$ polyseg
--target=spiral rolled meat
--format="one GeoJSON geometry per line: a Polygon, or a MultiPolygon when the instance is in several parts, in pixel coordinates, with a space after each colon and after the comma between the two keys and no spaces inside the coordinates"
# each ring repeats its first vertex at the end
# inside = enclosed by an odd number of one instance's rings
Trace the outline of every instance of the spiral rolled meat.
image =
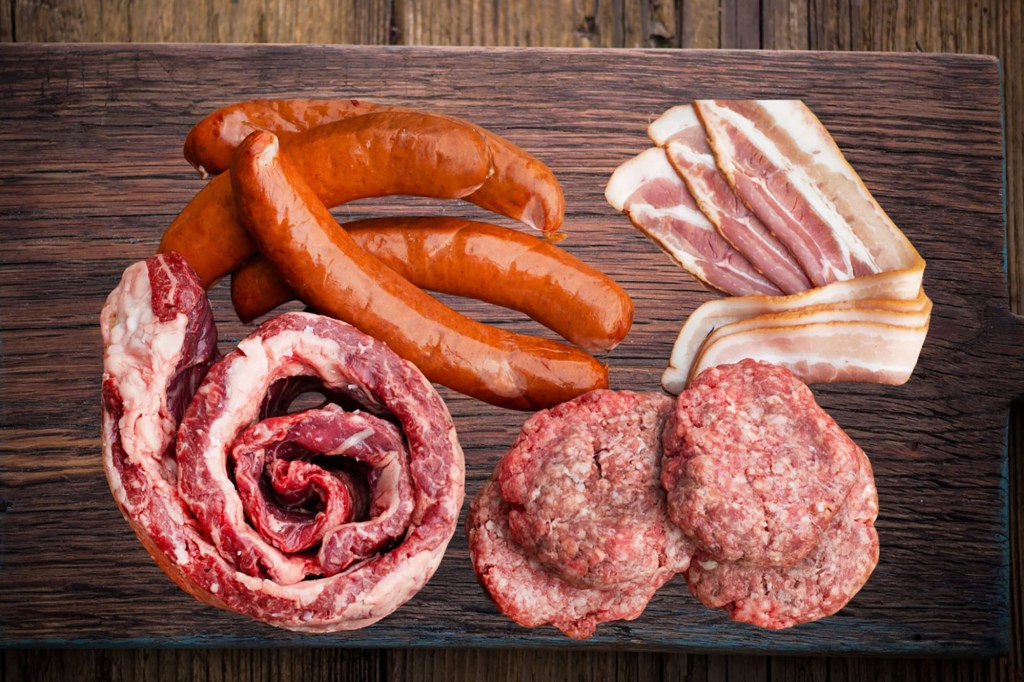
{"type": "Polygon", "coordinates": [[[200,283],[185,261],[175,254],[163,254],[129,267],[100,315],[105,346],[103,392],[103,454],[109,484],[123,514],[160,567],[186,591],[204,601],[278,627],[311,632],[359,629],[382,619],[411,598],[434,573],[454,532],[464,495],[464,461],[451,418],[442,400],[422,374],[379,342],[344,323],[311,314],[291,313],[269,320],[218,362],[212,314],[200,283]],[[312,390],[327,398],[320,408],[288,414],[292,399],[312,390]]]}

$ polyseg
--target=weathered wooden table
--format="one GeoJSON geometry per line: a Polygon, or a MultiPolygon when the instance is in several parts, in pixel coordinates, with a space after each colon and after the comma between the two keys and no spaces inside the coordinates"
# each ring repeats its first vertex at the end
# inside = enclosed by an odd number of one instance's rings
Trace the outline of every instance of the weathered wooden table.
{"type": "MultiPolygon", "coordinates": [[[[225,2],[192,3],[175,17],[172,3],[145,2],[113,6],[109,3],[12,2],[0,6],[0,38],[7,40],[142,40],[401,43],[416,44],[738,47],[977,52],[996,54],[1003,59],[1010,299],[1017,312],[1021,298],[1020,251],[1024,205],[1022,190],[1022,65],[1021,4],[1015,2],[933,7],[932,3],[736,2],[629,3],[575,7],[570,3],[507,7],[500,3],[407,3],[397,0],[392,3],[304,3],[301,16],[283,2],[253,7],[225,2]]],[[[334,679],[723,679],[1018,679],[1021,674],[1020,602],[1021,428],[1019,416],[1011,421],[1010,495],[1012,552],[1011,647],[1009,658],[952,660],[738,656],[601,651],[445,649],[436,650],[264,649],[191,650],[5,651],[0,679],[276,679],[292,677],[334,679]]]]}

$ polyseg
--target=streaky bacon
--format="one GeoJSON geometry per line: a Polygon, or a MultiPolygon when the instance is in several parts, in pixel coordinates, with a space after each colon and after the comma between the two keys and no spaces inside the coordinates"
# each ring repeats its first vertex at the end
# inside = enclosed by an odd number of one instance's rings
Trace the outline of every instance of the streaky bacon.
{"type": "Polygon", "coordinates": [[[812,284],[790,252],[740,199],[717,167],[714,156],[706,138],[706,132],[691,105],[681,105],[670,109],[649,126],[648,135],[655,144],[665,148],[670,162],[684,181],[700,209],[723,237],[761,273],[784,293],[795,293],[811,288],[812,284]]]}
{"type": "Polygon", "coordinates": [[[678,393],[702,368],[750,357],[786,365],[809,383],[840,381],[905,382],[911,376],[927,333],[932,303],[921,288],[925,261],[874,199],[824,127],[801,101],[696,101],[694,105],[720,169],[738,195],[792,253],[816,288],[786,296],[750,295],[706,302],[689,317],[677,337],[662,383],[669,392],[678,393]]]}
{"type": "Polygon", "coordinates": [[[893,241],[906,241],[870,195],[823,126],[802,102],[783,100],[751,101],[724,101],[702,100],[694,102],[697,114],[703,122],[720,168],[741,198],[787,246],[816,286],[891,269],[893,264],[886,254],[893,241]]]}
{"type": "Polygon", "coordinates": [[[756,270],[750,262],[721,236],[696,205],[685,184],[672,167],[663,149],[656,147],[647,150],[620,165],[611,176],[605,191],[606,200],[615,208],[626,213],[634,225],[650,237],[684,269],[709,286],[733,295],[762,294],[782,294],[781,290],[756,270]]]}
{"type": "MultiPolygon", "coordinates": [[[[915,362],[908,367],[912,371],[925,336],[931,305],[921,286],[922,268],[876,274],[836,283],[788,296],[751,296],[724,298],[706,302],[690,315],[683,326],[673,347],[668,366],[662,377],[662,385],[671,393],[679,393],[686,385],[711,335],[715,330],[744,321],[752,326],[742,332],[749,334],[788,313],[826,310],[837,319],[842,318],[844,309],[881,309],[907,316],[898,319],[906,321],[904,326],[918,330],[909,344],[917,350],[912,352],[915,362]],[[923,319],[923,326],[914,321],[923,319]]],[[[757,347],[747,347],[743,357],[753,357],[757,347]]],[[[834,350],[848,354],[855,349],[844,349],[841,344],[834,350]]],[[[832,359],[837,363],[843,362],[843,354],[832,359]]],[[[815,322],[820,325],[824,318],[818,317],[815,322]]],[[[871,324],[870,320],[862,320],[859,324],[871,324]]],[[[795,322],[786,328],[799,327],[795,322]]],[[[835,378],[831,381],[855,380],[835,378]]],[[[807,377],[816,380],[817,375],[807,377]]]]}
{"type": "Polygon", "coordinates": [[[785,366],[807,384],[849,381],[899,385],[910,379],[927,334],[932,304],[923,294],[917,302],[870,300],[811,306],[788,312],[763,314],[718,328],[707,337],[689,371],[690,381],[706,368],[751,358],[785,366]]]}

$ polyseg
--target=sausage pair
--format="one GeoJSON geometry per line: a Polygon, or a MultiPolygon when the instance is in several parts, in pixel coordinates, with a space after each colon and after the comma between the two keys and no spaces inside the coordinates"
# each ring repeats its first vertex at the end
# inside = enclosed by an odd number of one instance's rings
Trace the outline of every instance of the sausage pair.
{"type": "MultiPolygon", "coordinates": [[[[610,350],[625,336],[632,321],[632,301],[614,281],[548,242],[505,228],[452,218],[408,218],[365,221],[345,226],[353,240],[337,237],[338,226],[318,211],[305,215],[331,245],[313,247],[291,239],[284,248],[292,254],[305,247],[313,261],[284,274],[273,260],[254,256],[261,238],[238,209],[228,173],[215,177],[166,230],[159,250],[182,252],[207,286],[232,271],[232,300],[241,319],[248,321],[299,295],[311,307],[344,318],[400,347],[435,380],[496,404],[527,409],[547,406],[607,383],[606,369],[588,355],[562,345],[498,331],[462,317],[419,291],[417,287],[483,300],[523,312],[588,351],[610,350]],[[354,297],[351,277],[343,285],[311,292],[309,280],[326,281],[325,271],[346,272],[352,268],[373,276],[354,297]],[[397,316],[406,319],[402,340],[393,337],[400,325],[386,321],[397,316]],[[362,310],[354,310],[353,300],[363,300],[362,310]],[[423,336],[429,328],[439,335],[423,336]]],[[[513,144],[483,128],[459,120],[356,100],[265,100],[237,104],[212,113],[195,126],[186,139],[185,157],[203,173],[227,170],[235,149],[254,130],[274,130],[287,157],[303,169],[289,180],[303,182],[311,192],[298,203],[331,206],[366,197],[400,194],[463,199],[527,223],[552,237],[561,224],[565,207],[560,187],[549,168],[513,144]]],[[[260,221],[274,221],[279,231],[262,237],[281,247],[283,238],[312,232],[294,224],[298,214],[286,211],[278,195],[261,195],[260,221]]]]}
{"type": "Polygon", "coordinates": [[[369,334],[383,340],[400,355],[416,363],[427,377],[455,390],[498,405],[518,409],[537,409],[557,404],[595,388],[607,386],[607,367],[585,352],[549,340],[515,334],[475,322],[439,302],[362,249],[348,232],[340,229],[316,190],[316,174],[308,182],[283,153],[278,138],[270,132],[258,131],[249,135],[236,152],[229,176],[239,222],[248,229],[261,253],[278,268],[285,281],[314,309],[346,321],[369,334]]]}
{"type": "MultiPolygon", "coordinates": [[[[548,167],[508,141],[477,126],[456,119],[400,109],[375,111],[365,103],[314,106],[308,102],[286,107],[283,101],[247,103],[216,112],[196,126],[186,139],[185,154],[189,161],[205,172],[226,169],[231,150],[250,132],[265,124],[279,134],[288,155],[302,165],[304,176],[318,198],[331,207],[358,199],[399,194],[437,198],[463,198],[489,210],[520,220],[552,236],[564,220],[564,200],[560,186],[548,167]]],[[[176,251],[185,256],[207,288],[256,253],[251,239],[236,218],[228,177],[219,175],[197,195],[167,229],[160,244],[160,252],[176,251]]]]}
{"type": "MultiPolygon", "coordinates": [[[[479,300],[522,312],[588,352],[609,351],[627,334],[632,316],[632,301],[614,280],[547,241],[503,227],[453,217],[391,217],[354,221],[342,225],[357,245],[416,286],[431,291],[479,300]]],[[[247,323],[298,297],[270,261],[257,255],[232,274],[231,295],[239,319],[247,323]]]]}
{"type": "MultiPolygon", "coordinates": [[[[320,126],[369,113],[391,111],[419,114],[413,110],[397,107],[384,106],[363,100],[344,99],[340,100],[257,100],[228,106],[209,115],[194,127],[186,139],[184,153],[186,159],[202,173],[218,174],[228,169],[234,149],[254,130],[269,130],[286,139],[293,134],[305,132],[320,126]]],[[[516,219],[548,235],[556,233],[562,223],[564,215],[564,198],[556,178],[547,166],[511,142],[482,127],[455,118],[441,117],[459,126],[467,126],[483,137],[493,165],[493,172],[483,185],[466,198],[480,207],[516,219]]]]}

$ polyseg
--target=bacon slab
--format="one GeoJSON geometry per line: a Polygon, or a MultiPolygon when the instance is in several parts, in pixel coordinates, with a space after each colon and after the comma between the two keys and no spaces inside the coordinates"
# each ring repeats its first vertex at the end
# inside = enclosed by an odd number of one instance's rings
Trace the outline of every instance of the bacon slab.
{"type": "MultiPolygon", "coordinates": [[[[661,382],[668,392],[678,393],[704,368],[751,358],[785,365],[806,382],[859,381],[898,384],[910,379],[927,333],[932,303],[921,288],[925,261],[871,195],[817,117],[800,101],[696,101],[692,107],[675,107],[664,114],[648,131],[653,140],[666,146],[681,175],[688,178],[708,167],[694,119],[702,124],[719,170],[742,201],[796,259],[813,287],[783,296],[754,294],[706,302],[689,317],[680,332],[661,382]]],[[[699,180],[692,183],[695,196],[705,196],[699,180]]]]}
{"type": "Polygon", "coordinates": [[[683,181],[672,167],[663,149],[655,147],[647,150],[619,166],[612,175],[606,188],[605,197],[613,207],[626,213],[635,226],[649,236],[685,270],[709,286],[733,295],[758,294],[782,294],[781,290],[756,270],[746,258],[721,236],[700,210],[683,181]]]}
{"type": "Polygon", "coordinates": [[[788,129],[798,126],[803,130],[803,123],[793,119],[778,121],[763,110],[758,102],[697,101],[695,105],[707,132],[719,166],[737,193],[787,246],[816,286],[845,280],[879,271],[869,251],[821,192],[809,168],[794,162],[793,156],[799,153],[799,142],[788,134],[788,129]]]}
{"type": "Polygon", "coordinates": [[[700,209],[721,235],[761,273],[787,295],[811,288],[811,282],[788,250],[746,206],[735,193],[717,166],[703,126],[697,117],[692,105],[683,105],[671,108],[649,126],[648,135],[655,144],[665,148],[670,162],[683,180],[700,209]]]}

